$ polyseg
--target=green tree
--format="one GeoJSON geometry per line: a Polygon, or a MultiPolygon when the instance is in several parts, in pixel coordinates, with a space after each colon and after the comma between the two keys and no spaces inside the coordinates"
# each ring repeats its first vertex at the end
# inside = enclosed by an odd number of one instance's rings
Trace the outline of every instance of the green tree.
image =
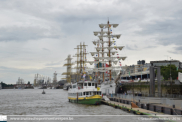
{"type": "Polygon", "coordinates": [[[6,87],[8,85],[5,83],[1,82],[2,88],[6,87]]]}
{"type": "Polygon", "coordinates": [[[161,66],[161,74],[164,78],[166,80],[170,79],[170,69],[171,71],[171,76],[174,81],[175,78],[176,80],[178,76],[178,72],[182,72],[181,70],[178,70],[177,72],[177,67],[175,65],[171,65],[170,67],[170,64],[166,66],[161,66]]]}

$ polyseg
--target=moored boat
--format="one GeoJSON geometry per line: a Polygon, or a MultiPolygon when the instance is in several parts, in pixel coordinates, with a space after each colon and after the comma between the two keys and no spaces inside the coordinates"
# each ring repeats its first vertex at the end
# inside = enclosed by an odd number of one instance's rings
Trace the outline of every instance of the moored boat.
{"type": "Polygon", "coordinates": [[[96,82],[92,81],[80,81],[74,84],[72,84],[72,89],[71,87],[68,91],[68,98],[69,102],[82,104],[86,104],[99,105],[101,102],[102,96],[102,92],[98,86],[98,84],[96,82]]]}
{"type": "Polygon", "coordinates": [[[71,86],[69,83],[65,83],[63,87],[63,90],[67,90],[72,87],[71,86]]]}
{"type": "MultiPolygon", "coordinates": [[[[96,51],[94,52],[90,52],[94,59],[94,61],[86,61],[91,64],[95,63],[95,67],[94,67],[92,72],[96,72],[94,74],[96,79],[101,85],[102,93],[105,94],[116,94],[116,88],[117,80],[115,80],[117,76],[117,74],[125,68],[126,67],[123,67],[120,60],[124,60],[123,61],[128,57],[124,56],[120,55],[121,54],[117,51],[121,51],[124,47],[125,46],[118,46],[115,39],[119,39],[121,35],[122,34],[113,34],[112,28],[116,28],[119,24],[110,24],[108,20],[107,24],[99,24],[99,26],[101,29],[101,31],[94,31],[94,35],[98,37],[100,39],[92,42],[96,47],[95,46],[96,51]],[[117,67],[117,63],[120,63],[119,67],[118,65],[117,67]],[[106,29],[106,31],[103,30],[106,29]],[[101,82],[102,81],[104,82],[101,82]]],[[[118,79],[120,79],[119,77],[118,79]]]]}

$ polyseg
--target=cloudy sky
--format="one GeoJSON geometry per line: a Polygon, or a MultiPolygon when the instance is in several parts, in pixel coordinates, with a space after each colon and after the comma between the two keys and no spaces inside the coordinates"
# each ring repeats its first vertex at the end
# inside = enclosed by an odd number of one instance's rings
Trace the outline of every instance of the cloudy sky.
{"type": "MultiPolygon", "coordinates": [[[[110,23],[119,24],[119,27],[113,29],[113,34],[122,34],[121,38],[115,41],[117,45],[121,45],[126,47],[118,55],[129,57],[124,61],[123,60],[122,65],[129,65],[136,64],[138,60],[146,60],[147,64],[151,61],[158,60],[176,59],[182,61],[182,0],[102,0],[0,0],[0,81],[7,83],[16,83],[19,76],[27,82],[29,81],[33,84],[34,75],[38,73],[52,78],[55,71],[58,72],[58,81],[62,76],[60,74],[67,70],[63,65],[68,54],[74,55],[76,52],[75,47],[81,42],[85,42],[88,46],[87,51],[89,52],[94,51],[94,46],[91,41],[98,39],[97,37],[93,35],[93,31],[100,31],[98,24],[106,24],[109,18],[110,23]]],[[[93,60],[90,54],[87,60],[93,60]]]]}

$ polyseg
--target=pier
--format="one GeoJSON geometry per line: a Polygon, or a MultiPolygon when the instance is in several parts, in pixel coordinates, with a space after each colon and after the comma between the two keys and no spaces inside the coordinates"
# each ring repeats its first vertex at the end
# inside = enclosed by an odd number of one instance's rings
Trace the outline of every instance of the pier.
{"type": "MultiPolygon", "coordinates": [[[[108,96],[109,100],[103,100],[102,102],[103,104],[113,106],[113,107],[121,109],[128,112],[140,115],[155,115],[153,116],[160,115],[182,115],[182,110],[180,106],[177,105],[179,104],[175,104],[171,106],[167,104],[164,104],[164,100],[165,99],[160,98],[148,97],[141,97],[136,99],[136,96],[135,98],[129,97],[125,97],[128,95],[120,95],[114,96],[110,95],[112,96],[108,96]],[[137,108],[131,106],[131,102],[133,102],[139,107],[137,108]],[[176,105],[178,106],[175,106],[176,105]]],[[[178,103],[181,104],[182,100],[178,99],[174,99],[173,102],[174,103],[180,102],[178,103]]],[[[169,102],[169,101],[165,101],[166,102],[170,103],[169,102]]],[[[182,118],[181,119],[182,121],[182,118]]]]}

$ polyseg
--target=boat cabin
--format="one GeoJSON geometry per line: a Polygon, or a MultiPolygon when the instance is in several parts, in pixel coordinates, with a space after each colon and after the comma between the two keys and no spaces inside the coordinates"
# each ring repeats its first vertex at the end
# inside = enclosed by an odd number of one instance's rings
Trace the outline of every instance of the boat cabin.
{"type": "Polygon", "coordinates": [[[79,81],[77,84],[73,84],[72,87],[73,89],[77,88],[75,89],[86,89],[89,88],[87,89],[91,88],[94,89],[92,88],[97,88],[98,87],[97,82],[89,81],[79,81]]]}
{"type": "Polygon", "coordinates": [[[72,88],[70,90],[69,88],[68,95],[71,97],[77,97],[77,95],[80,97],[86,97],[96,95],[101,95],[101,91],[99,90],[97,90],[98,84],[97,82],[91,81],[80,81],[74,84],[72,84],[72,88]]]}

